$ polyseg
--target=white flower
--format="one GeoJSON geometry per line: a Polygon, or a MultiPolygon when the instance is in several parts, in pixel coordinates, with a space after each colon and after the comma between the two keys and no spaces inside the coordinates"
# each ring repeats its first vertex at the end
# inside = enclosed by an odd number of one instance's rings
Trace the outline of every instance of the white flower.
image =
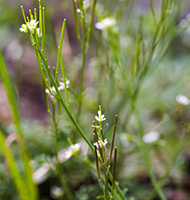
{"type": "Polygon", "coordinates": [[[100,148],[104,150],[105,152],[106,149],[107,139],[103,140],[99,138],[98,142],[93,143],[94,147],[95,145],[97,149],[97,155],[100,156],[99,149],[100,148]]]}
{"type": "MultiPolygon", "coordinates": [[[[54,100],[56,98],[51,94],[52,92],[55,96],[57,94],[56,91],[55,87],[54,86],[50,87],[50,92],[48,88],[46,88],[45,92],[47,93],[50,99],[54,100]]],[[[61,83],[60,81],[58,89],[60,92],[60,90],[64,90],[65,89],[65,85],[62,81],[61,83]]],[[[66,88],[69,88],[70,82],[68,79],[66,82],[66,88]]]]}
{"type": "Polygon", "coordinates": [[[189,97],[188,99],[186,96],[182,95],[178,95],[176,98],[176,102],[181,105],[189,105],[190,103],[189,97]]]}
{"type": "Polygon", "coordinates": [[[38,20],[37,22],[34,20],[30,20],[29,24],[28,22],[27,24],[29,28],[31,33],[34,34],[34,32],[37,28],[38,20]]]}
{"type": "Polygon", "coordinates": [[[99,139],[98,142],[100,147],[104,149],[106,148],[107,140],[108,139],[103,140],[99,139]]]}
{"type": "Polygon", "coordinates": [[[116,20],[113,18],[106,18],[101,21],[96,23],[95,26],[96,28],[100,30],[104,30],[108,28],[112,27],[116,25],[116,20]]]}
{"type": "Polygon", "coordinates": [[[98,112],[98,116],[95,116],[95,118],[100,124],[101,122],[106,120],[105,115],[101,113],[100,109],[98,112]]]}
{"type": "Polygon", "coordinates": [[[78,7],[76,11],[77,13],[81,13],[81,11],[78,7]]]}
{"type": "MultiPolygon", "coordinates": [[[[54,94],[56,94],[56,90],[54,86],[53,86],[51,87],[50,88],[51,92],[54,94]]],[[[50,92],[48,88],[44,91],[48,94],[50,94],[50,92]]]]}
{"type": "Polygon", "coordinates": [[[98,142],[93,143],[94,147],[95,145],[97,149],[99,149],[99,145],[98,142]]]}
{"type": "Polygon", "coordinates": [[[28,24],[22,24],[20,29],[18,29],[22,32],[28,33],[28,28],[30,32],[32,34],[34,34],[34,33],[37,28],[37,24],[39,23],[37,20],[37,22],[34,20],[29,20],[31,21],[26,23],[28,24]]]}
{"type": "MultiPolygon", "coordinates": [[[[64,90],[65,88],[65,84],[63,82],[59,82],[59,86],[58,89],[60,90],[64,90]]],[[[68,80],[66,80],[66,88],[68,89],[70,86],[70,81],[68,80]]]]}
{"type": "Polygon", "coordinates": [[[80,149],[81,144],[79,143],[78,143],[71,145],[69,148],[70,152],[71,150],[73,154],[78,152],[80,149]]]}
{"type": "Polygon", "coordinates": [[[80,143],[76,143],[76,144],[71,145],[68,149],[66,153],[65,158],[68,159],[73,155],[77,153],[80,149],[81,144],[80,143]]]}
{"type": "Polygon", "coordinates": [[[145,143],[150,143],[154,142],[158,140],[160,136],[160,133],[157,131],[152,131],[148,133],[143,136],[143,139],[145,143]]]}
{"type": "Polygon", "coordinates": [[[55,97],[51,94],[52,92],[55,96],[56,94],[56,90],[54,86],[52,86],[51,88],[50,86],[50,91],[49,90],[47,87],[45,91],[46,92],[51,100],[55,100],[55,97]],[[50,92],[51,91],[51,93],[50,92]]]}
{"type": "Polygon", "coordinates": [[[26,32],[28,32],[26,24],[22,24],[20,29],[18,29],[22,32],[28,33],[26,32]]]}
{"type": "Polygon", "coordinates": [[[100,139],[99,138],[98,142],[93,143],[93,145],[97,147],[98,150],[99,148],[99,147],[103,149],[106,149],[107,139],[104,140],[100,139]]]}

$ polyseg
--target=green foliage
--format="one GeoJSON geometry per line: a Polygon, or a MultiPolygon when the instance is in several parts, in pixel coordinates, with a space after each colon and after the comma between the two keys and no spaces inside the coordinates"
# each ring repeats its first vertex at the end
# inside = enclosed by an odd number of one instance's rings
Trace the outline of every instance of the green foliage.
{"type": "MultiPolygon", "coordinates": [[[[150,7],[142,8],[140,2],[133,0],[101,0],[75,0],[54,3],[61,6],[54,8],[52,1],[42,2],[46,7],[46,11],[39,0],[39,7],[28,11],[23,9],[28,6],[21,6],[24,23],[19,30],[23,32],[22,46],[30,50],[29,56],[24,52],[18,63],[25,74],[26,59],[31,58],[31,64],[28,60],[27,65],[38,66],[38,80],[42,80],[39,87],[44,95],[47,109],[48,121],[41,125],[21,117],[24,104],[22,100],[22,81],[15,75],[10,78],[1,53],[0,54],[0,76],[7,95],[14,126],[0,125],[0,148],[3,153],[1,157],[6,159],[9,172],[15,184],[18,195],[15,195],[15,189],[8,190],[11,180],[8,173],[4,173],[3,163],[0,167],[0,198],[15,200],[19,198],[23,200],[52,199],[106,199],[128,200],[137,199],[170,199],[166,189],[175,184],[178,191],[183,184],[184,174],[189,172],[184,166],[188,166],[189,142],[189,99],[178,94],[188,94],[189,88],[187,84],[190,72],[187,67],[189,63],[187,40],[190,21],[188,16],[182,22],[178,22],[185,11],[186,0],[182,3],[176,0],[163,0],[158,3],[153,0],[149,1],[150,7]],[[39,176],[41,183],[37,182],[39,189],[39,193],[33,179],[34,173],[46,169],[45,173],[39,176]],[[59,43],[57,33],[58,25],[54,23],[55,19],[62,22],[59,43]],[[65,20],[59,10],[64,9],[68,11],[65,20]],[[7,143],[16,132],[16,142],[7,143]],[[65,53],[77,51],[76,52],[66,58],[65,53]],[[67,16],[68,13],[73,13],[73,19],[67,16]],[[75,28],[75,36],[73,37],[73,28],[70,32],[70,27],[75,28]],[[30,46],[25,36],[29,36],[30,46]],[[95,114],[99,105],[99,111],[96,117],[95,114]],[[61,194],[51,195],[53,191],[61,194]],[[98,124],[93,121],[94,117],[98,124]]],[[[21,19],[12,18],[17,9],[12,14],[4,16],[0,21],[19,24],[21,19]]],[[[8,66],[11,65],[6,52],[10,53],[10,47],[2,49],[8,66]]],[[[17,30],[14,38],[22,37],[17,30]]],[[[34,81],[30,76],[27,81],[34,81]]],[[[8,13],[10,8],[6,5],[8,13]]],[[[43,109],[39,106],[39,110],[43,109]]]]}

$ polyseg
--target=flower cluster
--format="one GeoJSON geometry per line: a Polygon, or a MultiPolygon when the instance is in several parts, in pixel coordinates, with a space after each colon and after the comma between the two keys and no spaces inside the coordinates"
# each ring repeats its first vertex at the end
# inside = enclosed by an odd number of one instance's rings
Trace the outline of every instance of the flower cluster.
{"type": "Polygon", "coordinates": [[[105,150],[106,149],[107,139],[102,140],[102,139],[99,138],[98,142],[93,143],[93,145],[97,147],[97,149],[101,148],[105,150]]]}
{"type": "Polygon", "coordinates": [[[96,23],[95,26],[97,29],[102,30],[109,29],[107,28],[114,27],[115,26],[117,22],[116,21],[114,18],[106,18],[102,20],[101,21],[96,23]]]}
{"type": "MultiPolygon", "coordinates": [[[[115,181],[116,164],[117,156],[117,148],[116,146],[114,147],[115,134],[117,121],[117,114],[115,117],[115,122],[113,128],[113,134],[110,151],[107,151],[106,144],[107,146],[108,140],[108,139],[112,131],[111,129],[108,134],[106,130],[103,133],[103,131],[101,122],[105,120],[106,119],[102,113],[101,110],[101,106],[99,106],[98,116],[95,116],[96,120],[99,122],[99,126],[97,126],[95,125],[95,121],[93,121],[93,125],[92,127],[94,128],[93,132],[94,140],[93,147],[94,145],[94,150],[98,179],[104,194],[109,191],[108,188],[109,183],[111,185],[109,176],[109,172],[111,165],[112,158],[113,152],[114,150],[113,169],[113,184],[115,181]],[[100,169],[100,165],[102,166],[104,173],[104,182],[105,187],[103,186],[102,181],[101,173],[100,169]],[[107,188],[105,191],[104,188],[107,188]]],[[[114,183],[111,190],[110,200],[113,199],[114,183]]],[[[105,195],[108,196],[109,194],[105,195]]]]}
{"type": "MultiPolygon", "coordinates": [[[[64,90],[65,88],[65,84],[63,82],[59,82],[59,86],[58,89],[60,90],[64,90]]],[[[70,86],[70,81],[68,80],[66,80],[66,88],[68,89],[70,86]]]]}
{"type": "Polygon", "coordinates": [[[48,95],[51,100],[55,100],[54,94],[55,96],[56,94],[56,90],[54,86],[52,86],[51,88],[50,86],[50,91],[47,87],[45,91],[48,95]],[[53,94],[53,95],[52,96],[52,94],[53,94]]]}
{"type": "Polygon", "coordinates": [[[100,149],[104,151],[106,150],[107,139],[103,139],[103,141],[100,137],[97,142],[93,143],[94,147],[95,145],[97,149],[97,155],[100,156],[100,152],[99,154],[100,149]]]}
{"type": "Polygon", "coordinates": [[[94,122],[95,123],[91,126],[94,128],[95,132],[94,131],[95,137],[95,142],[92,144],[96,147],[97,151],[97,155],[100,156],[100,152],[101,154],[102,150],[105,151],[106,149],[107,139],[104,139],[104,136],[102,130],[102,122],[106,120],[105,116],[106,115],[102,114],[101,106],[99,106],[98,116],[95,116],[95,119],[99,122],[99,126],[94,124],[96,123],[94,122]],[[98,129],[98,133],[97,135],[96,129],[98,129]]]}
{"type": "MultiPolygon", "coordinates": [[[[51,100],[55,100],[55,97],[54,97],[57,93],[56,94],[56,90],[54,86],[52,86],[51,88],[50,86],[50,91],[47,87],[45,91],[48,95],[51,100]]],[[[65,89],[65,84],[63,82],[59,82],[59,85],[58,90],[60,91],[65,89]]],[[[66,80],[66,88],[68,89],[70,86],[70,81],[68,80],[66,80]]]]}
{"type": "Polygon", "coordinates": [[[66,153],[65,158],[69,159],[70,157],[79,152],[81,145],[80,143],[75,143],[77,144],[74,144],[70,146],[69,147],[66,153]]]}
{"type": "Polygon", "coordinates": [[[37,27],[37,26],[39,22],[33,19],[29,21],[25,24],[22,24],[19,30],[22,32],[27,33],[34,34],[35,32],[36,30],[36,32],[39,38],[40,37],[42,36],[42,31],[38,28],[37,27]]]}
{"type": "Polygon", "coordinates": [[[103,113],[102,115],[101,108],[98,112],[98,116],[95,116],[95,119],[100,123],[106,120],[105,115],[103,113]]]}

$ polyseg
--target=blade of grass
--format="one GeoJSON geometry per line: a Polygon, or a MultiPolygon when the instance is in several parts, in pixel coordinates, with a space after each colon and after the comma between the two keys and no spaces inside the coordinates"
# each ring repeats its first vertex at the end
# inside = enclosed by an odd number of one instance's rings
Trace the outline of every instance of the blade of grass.
{"type": "Polygon", "coordinates": [[[12,176],[13,180],[15,184],[19,195],[21,199],[22,200],[30,200],[30,196],[28,194],[27,187],[26,189],[26,184],[23,180],[20,173],[19,172],[17,167],[16,162],[13,155],[11,151],[6,145],[5,139],[0,129],[0,147],[2,151],[2,152],[6,158],[7,159],[7,163],[12,176]]]}
{"type": "Polygon", "coordinates": [[[62,26],[61,34],[60,39],[59,45],[58,48],[57,65],[56,66],[55,81],[57,81],[57,78],[60,64],[61,54],[62,47],[64,34],[65,27],[66,21],[66,19],[64,19],[62,26]]]}
{"type": "Polygon", "coordinates": [[[32,176],[32,170],[30,164],[29,165],[30,159],[27,150],[24,143],[22,129],[21,130],[20,118],[18,108],[18,104],[16,101],[16,97],[14,89],[10,79],[1,51],[0,54],[0,66],[1,64],[0,71],[0,75],[2,79],[8,98],[12,116],[14,121],[16,130],[18,134],[21,138],[21,142],[19,144],[21,151],[21,153],[25,168],[25,172],[26,184],[30,193],[30,195],[29,195],[31,200],[35,200],[38,199],[37,190],[36,186],[33,181],[32,176]]]}
{"type": "Polygon", "coordinates": [[[1,51],[0,54],[0,66],[1,64],[0,70],[0,74],[2,81],[4,84],[5,88],[8,98],[10,107],[13,120],[16,126],[17,132],[22,138],[23,136],[20,125],[20,121],[18,107],[16,100],[15,102],[16,96],[15,91],[14,91],[12,83],[7,70],[5,64],[1,51]]]}

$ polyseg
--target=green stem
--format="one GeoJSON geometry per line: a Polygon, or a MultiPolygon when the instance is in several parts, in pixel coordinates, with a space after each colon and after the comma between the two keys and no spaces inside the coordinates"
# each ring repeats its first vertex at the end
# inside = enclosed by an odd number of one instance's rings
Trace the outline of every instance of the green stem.
{"type": "MultiPolygon", "coordinates": [[[[118,193],[118,194],[122,200],[126,200],[125,196],[124,195],[117,182],[115,181],[114,185],[116,190],[118,193]]],[[[110,181],[113,181],[113,177],[110,171],[109,173],[109,177],[110,181]]],[[[116,192],[115,195],[116,197],[116,192]]]]}
{"type": "Polygon", "coordinates": [[[155,25],[157,24],[156,16],[154,6],[154,0],[150,0],[151,11],[153,16],[155,25]]]}
{"type": "Polygon", "coordinates": [[[82,95],[84,84],[85,69],[86,59],[87,52],[89,45],[91,37],[92,27],[95,10],[97,0],[94,0],[93,3],[91,16],[90,23],[88,27],[88,29],[86,32],[85,17],[85,11],[83,10],[81,10],[82,14],[81,15],[81,21],[83,32],[83,39],[82,43],[79,36],[78,25],[76,13],[76,6],[74,2],[73,2],[74,4],[75,24],[77,35],[80,43],[81,41],[82,55],[82,62],[81,73],[80,86],[79,95],[80,99],[79,100],[79,104],[77,116],[77,120],[79,118],[81,111],[83,95],[82,95]]]}
{"type": "Polygon", "coordinates": [[[87,50],[89,47],[90,41],[92,33],[92,28],[94,16],[96,6],[97,0],[94,0],[93,3],[91,17],[90,23],[88,29],[87,36],[86,34],[87,40],[87,50]]]}
{"type": "Polygon", "coordinates": [[[80,83],[79,98],[80,96],[79,100],[79,104],[77,116],[77,120],[79,117],[81,112],[82,102],[83,96],[82,92],[83,94],[84,79],[85,71],[86,55],[86,45],[84,41],[83,40],[82,47],[82,60],[81,75],[80,83]]]}
{"type": "Polygon", "coordinates": [[[53,120],[55,131],[55,150],[56,164],[56,168],[57,174],[63,189],[65,190],[65,193],[68,200],[73,199],[72,196],[72,195],[64,178],[63,179],[63,174],[62,172],[60,163],[59,158],[59,151],[58,136],[58,125],[56,121],[55,115],[56,115],[55,111],[55,107],[54,103],[52,104],[53,108],[53,120]]]}
{"type": "Polygon", "coordinates": [[[44,51],[43,49],[45,56],[46,61],[47,59],[47,53],[46,44],[46,40],[45,25],[45,9],[43,6],[42,11],[42,21],[43,19],[42,26],[42,35],[43,45],[44,51]]]}
{"type": "Polygon", "coordinates": [[[105,164],[105,162],[104,164],[102,160],[101,164],[103,168],[105,179],[105,183],[104,196],[104,200],[108,200],[108,180],[109,166],[107,167],[105,164]]]}
{"type": "Polygon", "coordinates": [[[105,192],[104,187],[102,183],[100,174],[99,165],[98,157],[97,152],[97,148],[95,145],[95,154],[96,166],[96,170],[93,166],[93,170],[96,171],[96,172],[98,176],[98,180],[101,188],[104,193],[105,193],[104,190],[105,192]]]}
{"type": "Polygon", "coordinates": [[[66,85],[66,81],[65,72],[63,64],[62,57],[60,60],[62,72],[64,85],[65,85],[65,94],[67,106],[69,110],[70,111],[71,111],[70,108],[70,106],[68,94],[68,89],[66,85]]]}
{"type": "MultiPolygon", "coordinates": [[[[60,42],[58,48],[57,64],[56,66],[55,81],[57,81],[57,78],[59,70],[60,62],[62,58],[61,55],[61,53],[63,42],[64,33],[66,20],[65,18],[62,25],[61,35],[60,38],[60,42]]],[[[65,86],[66,88],[66,85],[65,86]]]]}
{"type": "Polygon", "coordinates": [[[76,5],[75,1],[73,0],[73,6],[74,16],[75,28],[78,41],[79,39],[80,44],[82,44],[81,38],[79,30],[78,22],[76,5]]]}
{"type": "Polygon", "coordinates": [[[113,198],[114,194],[114,189],[115,181],[116,169],[117,155],[117,147],[115,147],[114,158],[114,164],[113,169],[114,167],[113,172],[113,177],[112,186],[110,200],[113,198]]]}
{"type": "Polygon", "coordinates": [[[59,90],[58,89],[56,82],[50,72],[49,72],[47,63],[45,59],[41,53],[39,49],[37,49],[37,46],[35,49],[38,63],[40,68],[40,72],[41,71],[44,82],[47,84],[46,86],[48,86],[46,78],[45,76],[42,68],[41,65],[42,64],[39,57],[40,56],[45,66],[45,67],[47,70],[46,72],[48,76],[49,77],[51,82],[55,88],[56,92],[61,104],[65,110],[69,117],[72,122],[75,126],[79,132],[79,133],[81,136],[86,142],[91,149],[93,153],[94,151],[94,149],[91,143],[88,139],[85,134],[82,130],[77,122],[71,112],[66,105],[61,95],[59,90]]]}
{"type": "MultiPolygon", "coordinates": [[[[125,196],[124,196],[122,191],[119,186],[116,182],[115,180],[114,186],[117,192],[114,193],[114,197],[115,196],[117,200],[126,200],[125,196]]],[[[89,166],[94,172],[98,173],[96,169],[88,159],[86,160],[82,158],[78,153],[77,156],[77,157],[89,166]]],[[[113,182],[113,177],[110,171],[109,170],[109,175],[108,173],[110,181],[113,182]]],[[[100,173],[100,178],[104,180],[104,178],[100,173]]],[[[101,160],[98,158],[100,163],[102,164],[101,160]]],[[[109,183],[109,187],[111,190],[111,187],[109,183]]],[[[101,179],[99,182],[101,182],[102,185],[101,179]]],[[[103,184],[102,187],[104,188],[103,184]]]]}

